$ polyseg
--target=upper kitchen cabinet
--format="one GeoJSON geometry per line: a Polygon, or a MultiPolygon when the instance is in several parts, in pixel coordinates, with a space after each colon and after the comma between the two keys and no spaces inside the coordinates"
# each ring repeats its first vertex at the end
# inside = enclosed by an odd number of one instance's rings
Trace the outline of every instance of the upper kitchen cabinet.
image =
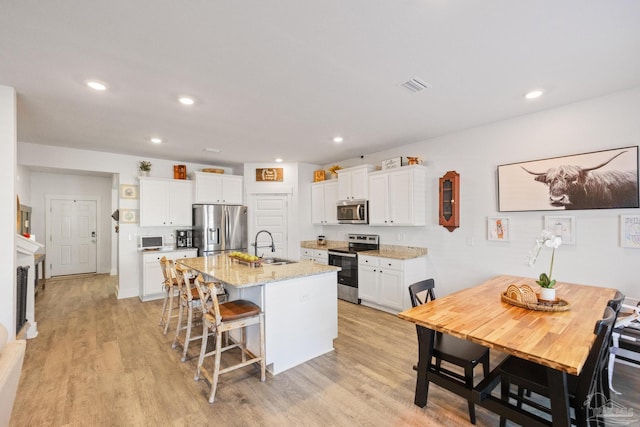
{"type": "Polygon", "coordinates": [[[194,203],[207,204],[218,204],[243,205],[243,176],[230,175],[202,172],[194,172],[189,176],[194,182],[194,203]]]}
{"type": "Polygon", "coordinates": [[[338,185],[338,181],[336,179],[312,184],[311,193],[312,196],[311,205],[312,224],[322,225],[338,224],[337,217],[338,185]]]}
{"type": "Polygon", "coordinates": [[[180,180],[140,177],[140,226],[192,226],[193,181],[180,180]]]}
{"type": "Polygon", "coordinates": [[[362,165],[359,166],[338,170],[338,200],[367,200],[369,195],[368,188],[368,174],[376,168],[371,165],[362,165]]]}
{"type": "Polygon", "coordinates": [[[421,226],[426,224],[426,168],[422,166],[406,166],[400,168],[376,172],[369,174],[369,187],[370,191],[369,204],[369,225],[397,226],[421,226]]]}

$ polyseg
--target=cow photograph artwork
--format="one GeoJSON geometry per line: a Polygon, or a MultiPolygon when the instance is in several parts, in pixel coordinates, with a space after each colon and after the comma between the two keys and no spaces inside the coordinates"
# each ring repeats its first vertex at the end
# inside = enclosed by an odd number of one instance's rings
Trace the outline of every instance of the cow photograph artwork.
{"type": "Polygon", "coordinates": [[[502,212],[527,211],[640,208],[638,186],[638,145],[616,149],[502,165],[498,166],[498,210],[502,212]]]}

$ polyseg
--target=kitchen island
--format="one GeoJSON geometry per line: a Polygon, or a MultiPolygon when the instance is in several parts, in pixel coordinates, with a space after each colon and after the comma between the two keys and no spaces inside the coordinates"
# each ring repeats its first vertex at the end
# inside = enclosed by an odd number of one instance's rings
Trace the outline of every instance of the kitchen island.
{"type": "MultiPolygon", "coordinates": [[[[205,279],[222,282],[231,300],[240,298],[252,301],[261,307],[265,316],[265,346],[267,369],[274,375],[333,350],[333,341],[337,336],[337,275],[338,267],[323,265],[306,260],[284,265],[262,265],[255,267],[242,264],[223,254],[214,256],[180,259],[176,261],[204,275],[205,279]]],[[[247,336],[249,350],[256,353],[259,345],[258,328],[255,324],[249,328],[247,336]]]]}

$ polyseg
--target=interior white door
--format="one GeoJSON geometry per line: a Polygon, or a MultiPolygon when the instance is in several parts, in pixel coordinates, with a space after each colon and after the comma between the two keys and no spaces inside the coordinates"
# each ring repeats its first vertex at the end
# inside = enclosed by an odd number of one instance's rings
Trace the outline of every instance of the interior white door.
{"type": "MultiPolygon", "coordinates": [[[[273,237],[276,251],[272,253],[269,247],[271,241],[267,233],[261,233],[257,242],[258,247],[257,252],[258,256],[271,257],[287,257],[288,251],[288,220],[287,216],[288,206],[288,197],[284,194],[259,194],[252,197],[249,213],[251,226],[249,235],[250,245],[254,244],[256,234],[261,230],[266,230],[270,232],[273,237]]],[[[249,252],[254,254],[254,247],[249,245],[249,252]]]]}
{"type": "Polygon", "coordinates": [[[47,250],[47,259],[50,263],[51,276],[56,276],[87,273],[95,273],[97,256],[96,200],[53,199],[51,203],[51,218],[50,249],[47,250]]]}

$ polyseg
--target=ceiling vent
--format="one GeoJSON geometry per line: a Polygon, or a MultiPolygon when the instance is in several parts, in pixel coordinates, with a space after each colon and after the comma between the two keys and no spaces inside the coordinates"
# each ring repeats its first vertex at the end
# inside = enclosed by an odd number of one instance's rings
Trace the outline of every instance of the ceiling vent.
{"type": "Polygon", "coordinates": [[[413,78],[403,83],[402,86],[406,88],[408,90],[413,93],[419,92],[425,89],[431,88],[431,85],[416,77],[413,78]]]}

